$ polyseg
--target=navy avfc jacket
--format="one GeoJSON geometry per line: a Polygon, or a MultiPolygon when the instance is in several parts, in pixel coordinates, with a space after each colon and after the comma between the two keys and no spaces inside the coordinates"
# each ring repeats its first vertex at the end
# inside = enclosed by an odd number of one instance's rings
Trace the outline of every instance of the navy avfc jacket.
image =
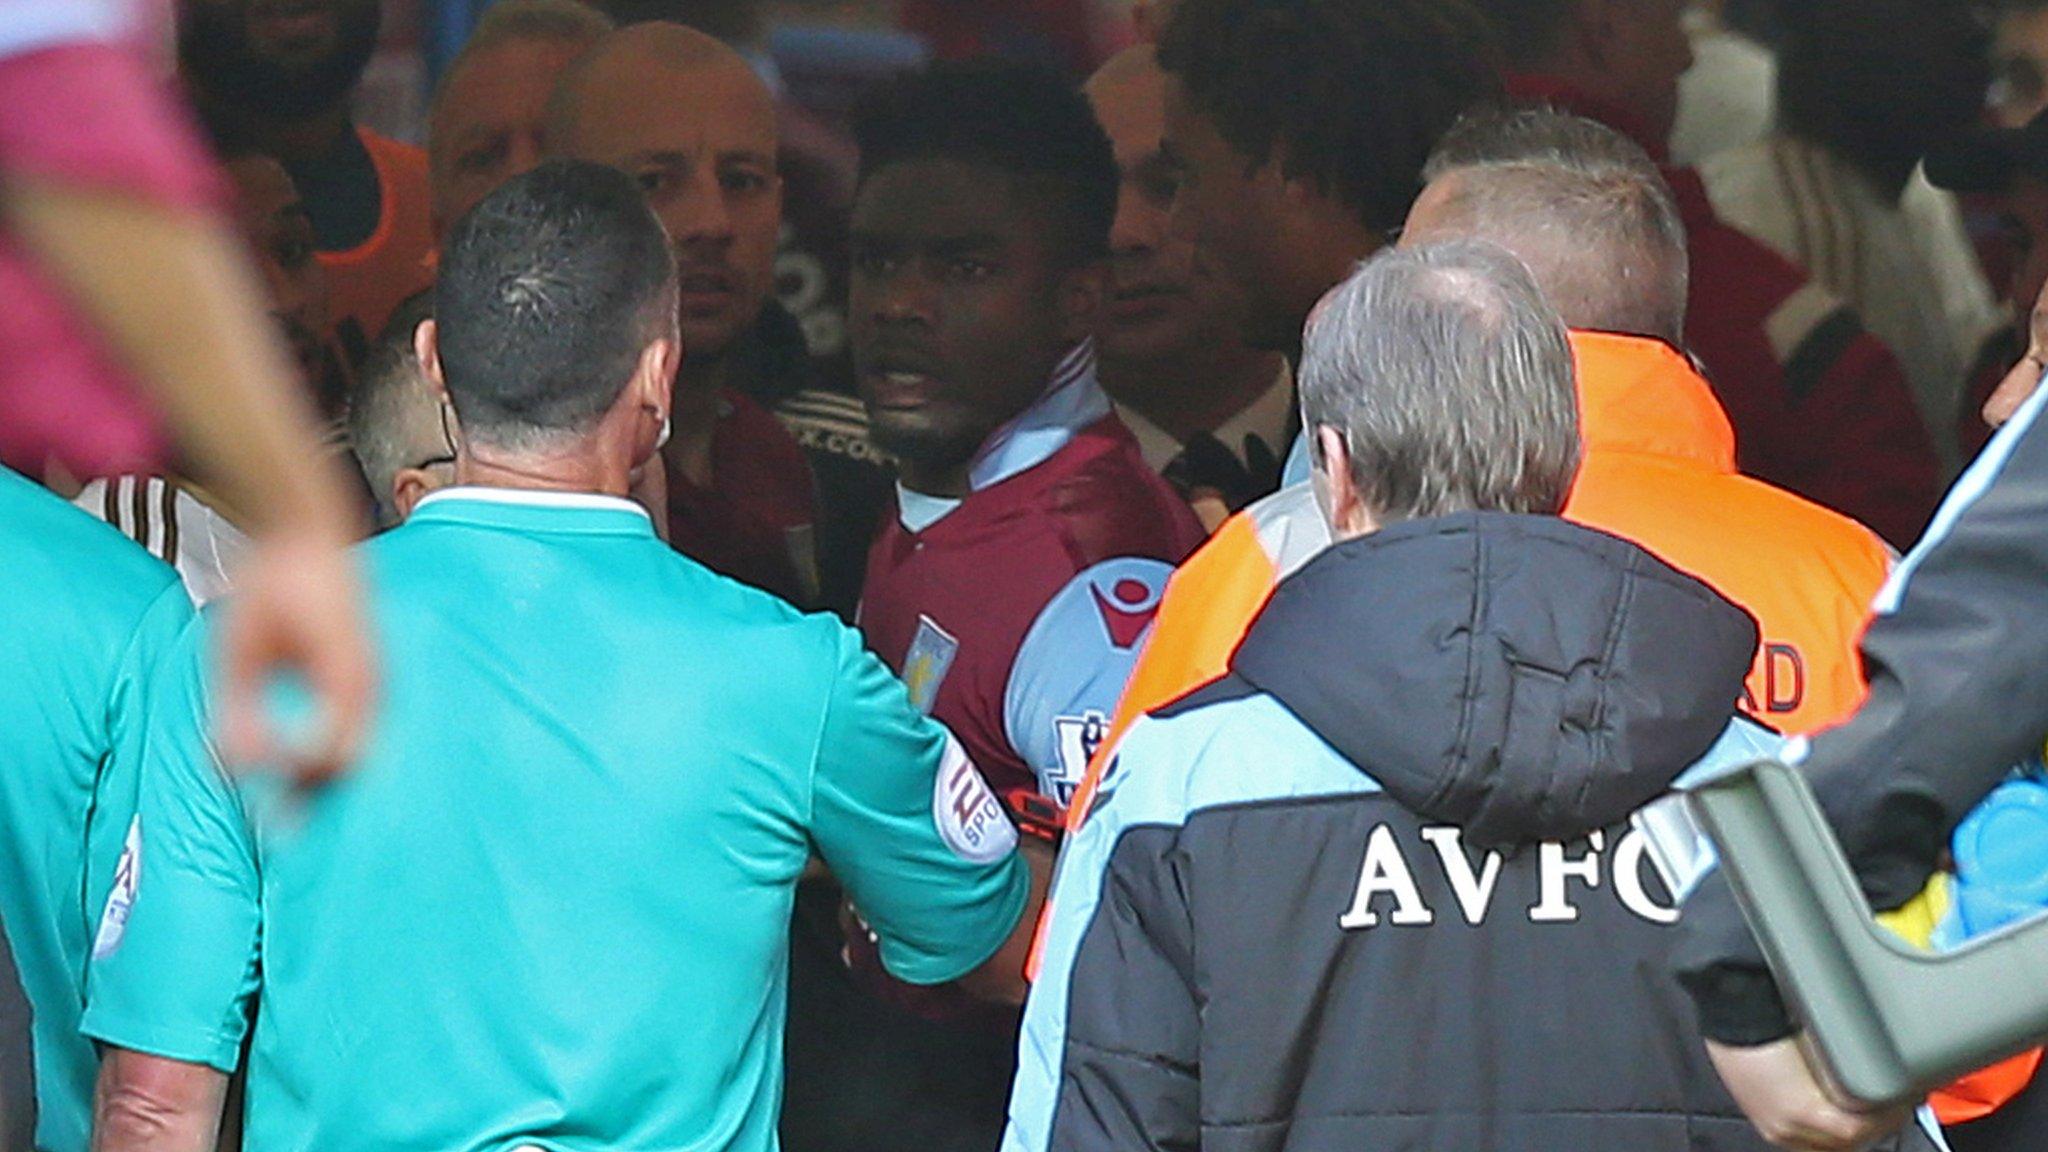
{"type": "Polygon", "coordinates": [[[1739,608],[1630,543],[1553,518],[1478,513],[1406,523],[1331,548],[1280,585],[1222,679],[1143,719],[1128,732],[1088,819],[1066,844],[1025,1030],[1005,1152],[1424,1150],[1448,1152],[1709,1152],[1764,1149],[1710,1070],[1687,1000],[1666,970],[1677,903],[1631,817],[1702,757],[1749,759],[1776,746],[1767,733],[1730,720],[1757,640],[1754,622],[1739,608]]]}

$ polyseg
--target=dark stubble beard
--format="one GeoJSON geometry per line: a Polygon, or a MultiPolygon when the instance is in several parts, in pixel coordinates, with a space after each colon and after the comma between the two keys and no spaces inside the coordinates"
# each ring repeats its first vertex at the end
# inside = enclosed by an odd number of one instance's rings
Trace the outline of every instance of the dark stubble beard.
{"type": "Polygon", "coordinates": [[[242,6],[207,3],[183,4],[179,18],[178,41],[181,70],[196,83],[206,99],[270,119],[298,119],[323,111],[344,100],[357,83],[377,47],[382,7],[374,0],[353,0],[338,6],[337,45],[325,57],[302,66],[288,66],[259,57],[249,44],[242,6]]]}

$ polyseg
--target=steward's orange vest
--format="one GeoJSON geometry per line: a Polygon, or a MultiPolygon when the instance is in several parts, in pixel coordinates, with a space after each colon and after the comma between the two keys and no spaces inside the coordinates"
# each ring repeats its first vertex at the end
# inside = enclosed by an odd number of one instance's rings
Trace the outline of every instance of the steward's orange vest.
{"type": "MultiPolygon", "coordinates": [[[[1860,704],[1865,690],[1857,646],[1872,600],[1888,574],[1891,552],[1872,532],[1846,517],[1736,471],[1734,433],[1709,385],[1683,353],[1658,339],[1573,331],[1584,459],[1564,515],[1571,520],[1628,539],[1715,588],[1757,618],[1763,638],[1747,682],[1743,710],[1784,733],[1807,734],[1843,720],[1860,704]]],[[[1133,719],[1217,677],[1277,583],[1329,541],[1313,501],[1302,486],[1276,494],[1234,516],[1174,574],[1109,732],[1068,812],[1072,827],[1084,820],[1103,763],[1133,719]]]]}

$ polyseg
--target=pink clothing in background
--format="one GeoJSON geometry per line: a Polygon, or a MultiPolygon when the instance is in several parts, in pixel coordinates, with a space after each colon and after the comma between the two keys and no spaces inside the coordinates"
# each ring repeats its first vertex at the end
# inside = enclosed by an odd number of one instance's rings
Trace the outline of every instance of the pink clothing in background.
{"type": "MultiPolygon", "coordinates": [[[[225,200],[220,177],[185,116],[137,51],[111,42],[83,40],[0,57],[0,182],[33,177],[140,200],[195,215],[215,211],[225,200]]],[[[0,229],[0,461],[37,476],[52,457],[80,476],[151,470],[163,463],[164,440],[149,408],[88,320],[18,238],[0,229]]],[[[175,293],[180,286],[167,283],[156,288],[175,293]]]]}

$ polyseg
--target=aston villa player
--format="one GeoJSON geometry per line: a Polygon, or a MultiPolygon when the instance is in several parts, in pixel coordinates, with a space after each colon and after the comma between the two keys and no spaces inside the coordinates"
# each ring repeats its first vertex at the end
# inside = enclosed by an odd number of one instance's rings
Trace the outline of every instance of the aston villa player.
{"type": "Polygon", "coordinates": [[[1110,147],[1082,97],[1032,69],[978,65],[937,68],[882,93],[858,124],[864,167],[852,225],[855,352],[874,435],[902,461],[897,512],[871,550],[861,622],[875,648],[906,677],[916,701],[949,724],[998,790],[1031,792],[1061,807],[1076,783],[1089,719],[1112,708],[1167,574],[1202,537],[1184,503],[1151,472],[1096,381],[1091,333],[1104,295],[1107,240],[1119,182],[1110,147]]]}
{"type": "MultiPolygon", "coordinates": [[[[1119,185],[1112,149],[1082,95],[1055,79],[1017,65],[941,65],[880,91],[856,124],[863,163],[852,221],[851,338],[874,439],[901,461],[896,510],[871,549],[860,621],[872,647],[908,681],[914,702],[945,722],[1027,829],[1055,825],[1116,702],[1171,569],[1200,541],[1201,529],[1186,504],[1150,470],[1096,380],[1091,334],[1105,295],[1109,233],[1119,185]]],[[[858,981],[902,1008],[959,1025],[980,1019],[986,1047],[925,1053],[920,1107],[928,1127],[940,1110],[957,1113],[927,1147],[995,1147],[1014,1056],[1015,1015],[997,1019],[941,989],[913,988],[883,979],[869,941],[857,934],[850,947],[858,981]]]]}
{"type": "MultiPolygon", "coordinates": [[[[1119,181],[1110,146],[1081,95],[1032,69],[987,64],[938,67],[879,92],[856,125],[864,163],[852,223],[852,338],[874,438],[901,461],[897,508],[871,550],[860,621],[872,647],[910,683],[914,701],[948,724],[1025,826],[1053,827],[1121,690],[1171,567],[1200,541],[1200,528],[1185,504],[1151,472],[1096,381],[1091,333],[1105,293],[1108,238],[1119,181]]],[[[935,1008],[921,989],[914,1007],[935,1008]]]]}

